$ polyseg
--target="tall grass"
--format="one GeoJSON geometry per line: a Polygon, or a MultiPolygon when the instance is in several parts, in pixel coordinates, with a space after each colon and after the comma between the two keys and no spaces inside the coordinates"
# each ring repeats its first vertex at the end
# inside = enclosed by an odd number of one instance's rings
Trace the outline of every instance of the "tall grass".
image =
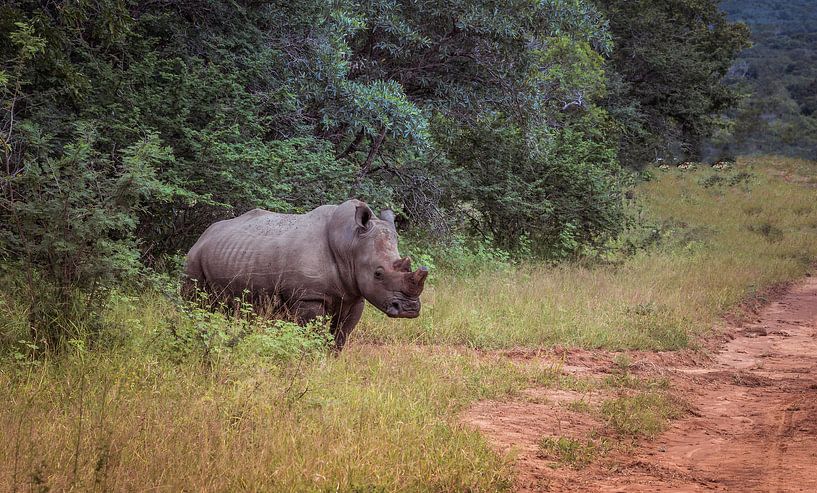
{"type": "Polygon", "coordinates": [[[83,352],[0,375],[0,430],[0,483],[26,492],[45,485],[53,490],[266,491],[316,490],[321,491],[496,491],[508,487],[511,476],[507,461],[490,451],[482,437],[449,419],[474,399],[499,397],[531,385],[554,383],[555,373],[545,368],[484,361],[472,355],[449,352],[429,353],[398,346],[375,351],[361,346],[349,348],[341,358],[327,358],[285,368],[252,364],[225,365],[207,370],[191,364],[177,365],[146,355],[117,352],[83,352]]]}
{"type": "MultiPolygon", "coordinates": [[[[425,292],[423,312],[418,320],[393,322],[369,310],[356,335],[361,340],[388,343],[457,344],[485,348],[562,345],[614,349],[675,349],[688,346],[695,336],[710,328],[715,320],[743,298],[773,284],[804,275],[817,255],[817,205],[814,200],[816,190],[806,185],[817,175],[817,164],[784,158],[744,159],[735,170],[657,171],[654,179],[637,187],[637,197],[642,221],[647,224],[656,243],[624,261],[595,266],[567,265],[552,267],[524,265],[512,270],[489,271],[473,277],[444,277],[425,292]]],[[[636,228],[632,234],[645,236],[636,228]]]]}
{"type": "MultiPolygon", "coordinates": [[[[268,357],[269,349],[239,344],[235,349],[212,345],[223,337],[219,320],[199,312],[183,313],[155,292],[119,298],[106,314],[105,343],[90,349],[77,339],[67,354],[31,360],[19,353],[0,364],[0,488],[21,491],[193,491],[496,491],[509,488],[513,477],[508,458],[493,453],[480,435],[458,423],[457,415],[474,400],[507,396],[532,385],[576,385],[559,378],[557,369],[536,361],[522,363],[482,357],[466,348],[425,347],[421,344],[451,344],[486,347],[569,345],[614,348],[677,348],[687,346],[720,315],[743,297],[773,283],[802,276],[817,253],[817,211],[813,203],[814,164],[775,158],[744,161],[733,171],[660,172],[636,191],[648,229],[633,229],[632,243],[654,242],[632,256],[597,265],[526,266],[494,270],[468,277],[443,275],[425,292],[423,314],[417,321],[392,321],[368,311],[352,342],[337,359],[305,346],[282,359],[268,357]]],[[[10,293],[0,292],[0,314],[6,339],[15,339],[27,316],[14,309],[10,293]]],[[[286,337],[304,336],[291,330],[286,337]]]]}

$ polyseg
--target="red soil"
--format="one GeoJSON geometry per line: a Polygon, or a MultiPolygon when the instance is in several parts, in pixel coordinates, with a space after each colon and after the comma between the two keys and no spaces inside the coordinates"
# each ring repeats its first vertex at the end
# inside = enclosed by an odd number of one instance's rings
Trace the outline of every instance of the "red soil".
{"type": "MultiPolygon", "coordinates": [[[[809,278],[777,295],[777,300],[759,309],[752,318],[730,323],[719,343],[710,343],[710,357],[689,351],[678,353],[630,352],[633,373],[670,378],[672,392],[688,405],[689,412],[654,440],[642,440],[622,451],[614,452],[581,469],[560,466],[540,452],[538,445],[543,436],[589,437],[611,432],[591,415],[566,404],[579,399],[591,404],[601,397],[532,388],[515,402],[480,401],[465,414],[463,421],[478,428],[499,451],[510,452],[515,459],[518,491],[622,491],[631,492],[678,491],[817,491],[817,278],[809,278]]],[[[588,374],[608,373],[613,366],[609,352],[568,351],[564,371],[588,374]]],[[[526,359],[553,357],[545,354],[506,353],[506,357],[526,359]]]]}

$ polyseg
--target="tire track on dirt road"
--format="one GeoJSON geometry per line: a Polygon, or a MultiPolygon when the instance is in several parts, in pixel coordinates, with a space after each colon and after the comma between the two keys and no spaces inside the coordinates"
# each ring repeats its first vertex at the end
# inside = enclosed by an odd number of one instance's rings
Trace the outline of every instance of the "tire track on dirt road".
{"type": "MultiPolygon", "coordinates": [[[[673,390],[689,405],[690,412],[653,440],[639,442],[635,449],[601,461],[579,470],[557,467],[536,455],[535,445],[542,436],[558,431],[546,427],[556,422],[562,435],[571,436],[570,423],[579,416],[567,410],[547,412],[559,415],[552,419],[536,419],[536,408],[515,403],[480,403],[469,411],[464,420],[480,429],[499,451],[521,450],[516,461],[518,491],[615,491],[638,492],[671,491],[808,492],[817,491],[817,278],[810,277],[790,287],[773,302],[762,308],[754,319],[740,326],[726,327],[726,339],[707,362],[674,361],[664,353],[633,353],[634,365],[670,378],[673,390]],[[502,422],[492,421],[490,416],[497,416],[514,425],[513,434],[505,433],[502,422]]],[[[609,372],[602,362],[594,368],[584,351],[580,365],[592,372],[609,372]]],[[[588,426],[585,418],[574,432],[580,437],[588,426]]],[[[568,357],[568,365],[576,366],[568,357]]]]}

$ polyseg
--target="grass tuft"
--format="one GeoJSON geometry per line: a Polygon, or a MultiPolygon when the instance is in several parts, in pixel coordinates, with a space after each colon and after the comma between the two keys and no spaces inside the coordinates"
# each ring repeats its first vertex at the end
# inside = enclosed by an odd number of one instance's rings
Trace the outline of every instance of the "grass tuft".
{"type": "Polygon", "coordinates": [[[670,397],[664,393],[656,392],[641,392],[633,395],[624,395],[602,402],[601,413],[605,420],[617,433],[629,437],[653,437],[664,431],[671,420],[680,417],[683,409],[670,397]]]}
{"type": "Polygon", "coordinates": [[[560,464],[566,465],[578,469],[586,466],[605,454],[613,447],[609,440],[605,439],[591,440],[593,439],[582,440],[565,437],[544,437],[539,444],[540,451],[544,456],[554,458],[560,464]]]}

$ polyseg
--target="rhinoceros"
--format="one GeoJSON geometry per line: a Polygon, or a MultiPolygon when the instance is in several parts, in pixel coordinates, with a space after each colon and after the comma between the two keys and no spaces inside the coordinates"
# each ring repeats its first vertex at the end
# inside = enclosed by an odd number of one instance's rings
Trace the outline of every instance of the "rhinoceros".
{"type": "Polygon", "coordinates": [[[390,317],[414,318],[419,315],[421,304],[419,298],[429,271],[423,266],[412,273],[410,257],[401,258],[398,252],[394,215],[390,210],[383,210],[378,219],[366,204],[358,200],[350,200],[338,205],[324,205],[304,214],[283,214],[255,209],[235,218],[213,223],[202,235],[187,254],[185,291],[191,292],[191,286],[196,286],[218,297],[231,299],[249,292],[251,301],[257,306],[272,304],[276,313],[285,313],[302,324],[321,316],[328,316],[336,350],[342,349],[348,336],[360,319],[366,300],[390,317]]]}

